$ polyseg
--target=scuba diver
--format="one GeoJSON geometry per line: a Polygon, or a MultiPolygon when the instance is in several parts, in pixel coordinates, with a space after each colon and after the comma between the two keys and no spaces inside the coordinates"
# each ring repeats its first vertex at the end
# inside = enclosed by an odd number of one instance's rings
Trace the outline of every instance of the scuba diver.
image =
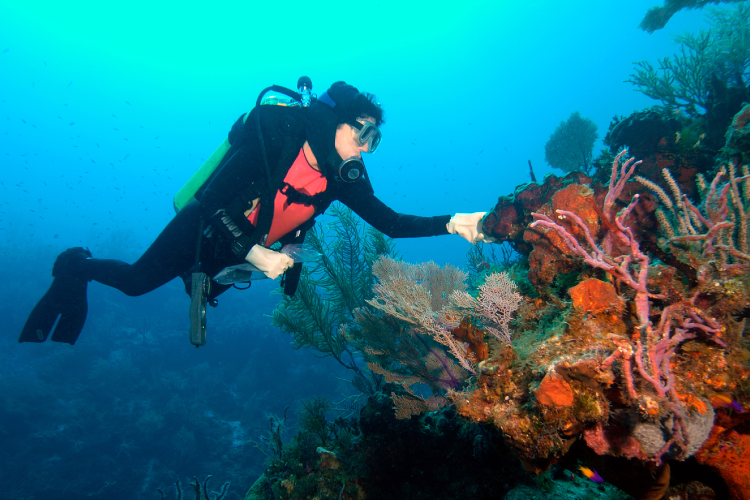
{"type": "Polygon", "coordinates": [[[375,196],[361,156],[376,151],[382,139],[383,110],[372,94],[362,92],[340,80],[319,97],[311,94],[312,82],[303,76],[298,83],[298,93],[275,85],[262,91],[253,110],[240,116],[231,128],[227,138],[175,198],[176,215],[135,263],[93,258],[89,250],[77,246],[59,254],[52,268],[53,283],[28,316],[18,342],[45,342],[54,326],[53,341],[75,344],[87,318],[87,283],[92,280],[113,287],[132,297],[145,294],[180,276],[190,297],[190,340],[195,346],[205,345],[205,305],[217,305],[216,297],[232,286],[210,279],[227,267],[247,263],[270,279],[281,278],[285,295],[294,295],[303,265],[284,253],[284,245],[302,244],[306,232],[333,201],[340,201],[372,226],[391,238],[422,237],[456,233],[472,243],[495,241],[482,233],[481,222],[485,212],[424,217],[396,213],[375,196]],[[282,245],[281,251],[268,248],[277,242],[282,245]]]}

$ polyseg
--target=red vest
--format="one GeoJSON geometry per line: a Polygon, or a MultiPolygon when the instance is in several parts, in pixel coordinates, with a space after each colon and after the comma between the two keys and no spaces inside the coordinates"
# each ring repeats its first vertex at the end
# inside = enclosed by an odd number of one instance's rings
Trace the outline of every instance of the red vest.
{"type": "MultiPolygon", "coordinates": [[[[266,243],[269,246],[311,218],[314,214],[314,207],[295,203],[289,203],[285,194],[278,190],[274,203],[274,216],[266,243]]],[[[295,161],[285,177],[284,181],[300,193],[312,196],[326,190],[327,180],[322,173],[312,168],[305,157],[303,148],[301,149],[295,161]]],[[[246,218],[256,227],[257,225],[259,211],[257,206],[246,218]]]]}

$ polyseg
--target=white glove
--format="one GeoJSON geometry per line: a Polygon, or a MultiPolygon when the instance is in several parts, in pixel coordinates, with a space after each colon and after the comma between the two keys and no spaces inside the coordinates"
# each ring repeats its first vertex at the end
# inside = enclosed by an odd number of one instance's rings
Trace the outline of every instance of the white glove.
{"type": "Polygon", "coordinates": [[[254,266],[266,275],[269,279],[275,279],[294,265],[294,260],[284,253],[271,250],[262,246],[256,244],[251,249],[245,258],[247,262],[254,266]]]}
{"type": "Polygon", "coordinates": [[[480,242],[491,243],[498,241],[494,238],[489,236],[485,236],[482,231],[482,219],[487,212],[478,212],[473,214],[462,213],[458,213],[453,216],[447,224],[447,229],[450,234],[457,234],[473,244],[480,242]]]}

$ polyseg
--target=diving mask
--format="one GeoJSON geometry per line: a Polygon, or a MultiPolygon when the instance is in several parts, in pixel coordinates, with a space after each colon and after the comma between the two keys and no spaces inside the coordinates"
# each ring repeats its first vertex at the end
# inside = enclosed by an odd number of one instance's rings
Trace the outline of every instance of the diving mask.
{"type": "Polygon", "coordinates": [[[374,153],[377,149],[382,139],[382,133],[376,125],[369,121],[364,121],[364,123],[357,121],[348,122],[356,131],[357,129],[356,139],[360,147],[361,147],[369,143],[369,153],[374,153]]]}

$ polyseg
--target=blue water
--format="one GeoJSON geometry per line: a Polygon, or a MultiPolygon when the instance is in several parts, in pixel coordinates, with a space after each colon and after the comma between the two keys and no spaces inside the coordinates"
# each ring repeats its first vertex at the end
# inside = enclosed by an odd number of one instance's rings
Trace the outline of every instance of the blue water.
{"type": "MultiPolygon", "coordinates": [[[[220,308],[209,310],[209,345],[196,351],[187,341],[187,297],[178,281],[140,298],[130,298],[93,282],[89,287],[89,320],[77,345],[15,343],[26,316],[52,280],[49,273],[55,254],[70,246],[89,246],[95,255],[134,260],[173,216],[172,195],[223,139],[236,118],[251,108],[260,89],[272,84],[294,87],[299,76],[309,75],[318,94],[339,79],[377,95],[386,112],[383,144],[366,162],[377,195],[397,212],[436,215],[490,210],[498,197],[529,181],[527,161],[531,160],[538,178],[553,171],[544,161],[544,144],[557,125],[575,111],[597,123],[601,140],[612,117],[657,104],[626,82],[636,60],[655,60],[675,52],[672,35],[705,27],[704,11],[679,12],[662,31],[649,35],[636,27],[653,1],[464,1],[459,3],[374,1],[368,2],[233,2],[221,7],[192,2],[127,2],[108,7],[99,2],[1,2],[0,7],[0,279],[0,478],[5,498],[152,498],[174,478],[215,474],[216,483],[232,479],[231,498],[240,498],[262,470],[263,456],[252,445],[267,428],[266,412],[292,412],[302,397],[351,393],[351,388],[331,375],[347,376],[334,361],[289,348],[290,338],[270,327],[268,316],[279,298],[268,294],[276,284],[267,282],[222,296],[220,308]]],[[[399,240],[398,247],[406,261],[463,264],[469,244],[454,235],[428,239],[399,240]]]]}

